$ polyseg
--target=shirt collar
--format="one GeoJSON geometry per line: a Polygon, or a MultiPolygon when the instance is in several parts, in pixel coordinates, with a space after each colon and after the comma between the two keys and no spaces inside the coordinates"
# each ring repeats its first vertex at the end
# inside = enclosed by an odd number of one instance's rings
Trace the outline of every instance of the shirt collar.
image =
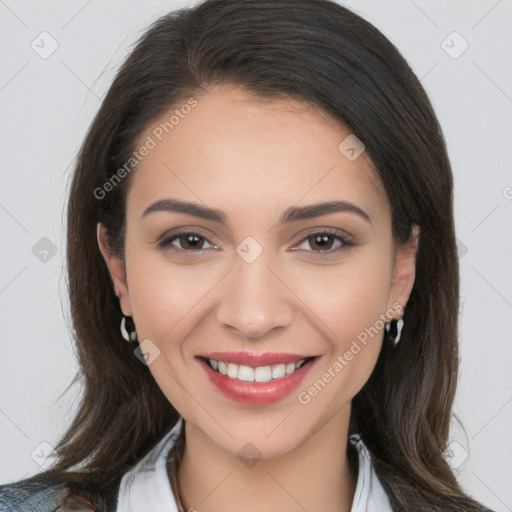
{"type": "MultiPolygon", "coordinates": [[[[168,454],[182,434],[184,421],[181,416],[175,426],[128,472],[123,476],[120,485],[116,512],[140,512],[148,509],[154,512],[180,512],[182,508],[178,506],[170,483],[167,468],[168,454]]],[[[351,512],[392,512],[388,498],[373,468],[369,451],[358,434],[349,436],[349,442],[356,447],[358,455],[358,477],[351,512]]]]}
{"type": "Polygon", "coordinates": [[[349,437],[349,442],[353,444],[357,449],[359,466],[358,473],[358,477],[352,505],[350,512],[393,512],[388,498],[380,482],[371,462],[370,452],[364,443],[359,434],[354,434],[349,437]]]}

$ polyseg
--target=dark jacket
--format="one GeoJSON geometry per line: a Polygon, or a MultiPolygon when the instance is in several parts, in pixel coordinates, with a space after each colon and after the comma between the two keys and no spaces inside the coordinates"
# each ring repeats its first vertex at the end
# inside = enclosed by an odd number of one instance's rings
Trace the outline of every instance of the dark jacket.
{"type": "Polygon", "coordinates": [[[5,485],[0,486],[0,512],[57,512],[61,510],[61,506],[65,497],[68,493],[65,486],[56,486],[51,484],[37,481],[30,478],[28,479],[5,485]]]}
{"type": "Polygon", "coordinates": [[[54,478],[40,478],[36,475],[26,479],[0,486],[0,512],[115,512],[117,505],[117,492],[109,498],[98,501],[85,483],[76,480],[64,481],[54,478]]]}
{"type": "MultiPolygon", "coordinates": [[[[115,512],[117,507],[117,493],[109,499],[102,501],[98,504],[94,502],[94,496],[83,489],[78,492],[76,486],[48,479],[39,481],[36,476],[13,483],[0,486],[0,512],[115,512]]],[[[493,510],[485,509],[489,512],[493,510]]]]}

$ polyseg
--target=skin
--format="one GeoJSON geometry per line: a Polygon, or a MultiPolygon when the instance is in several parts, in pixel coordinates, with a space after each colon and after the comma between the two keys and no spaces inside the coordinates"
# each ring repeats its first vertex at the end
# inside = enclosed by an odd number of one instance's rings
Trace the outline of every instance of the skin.
{"type": "MultiPolygon", "coordinates": [[[[185,510],[194,507],[198,512],[257,511],[350,510],[358,475],[350,469],[346,457],[351,400],[370,377],[379,353],[384,332],[383,327],[307,405],[298,402],[297,393],[308,389],[348,350],[357,336],[397,304],[405,307],[414,282],[417,235],[402,246],[395,246],[391,234],[391,209],[366,152],[352,162],[337,148],[350,132],[324,112],[290,99],[261,100],[234,85],[221,85],[196,98],[199,104],[138,164],[127,197],[127,221],[125,263],[107,252],[104,226],[98,225],[98,241],[125,315],[133,317],[139,340],[149,339],[161,353],[148,367],[166,397],[186,420],[186,448],[178,473],[180,496],[185,510]],[[201,353],[226,350],[279,351],[322,356],[300,386],[280,401],[264,406],[244,405],[226,397],[210,384],[194,357],[201,353]],[[371,223],[351,212],[338,212],[278,225],[279,215],[290,206],[303,206],[330,200],[345,200],[358,206],[370,216],[371,223]],[[227,226],[183,213],[164,211],[141,215],[153,202],[170,197],[222,210],[228,218],[227,226]],[[170,245],[179,252],[165,251],[156,244],[159,237],[175,227],[201,235],[198,248],[177,237],[170,245]],[[263,253],[250,264],[238,255],[235,248],[249,235],[263,248],[263,253]],[[344,247],[334,234],[324,248],[308,236],[338,229],[341,235],[349,234],[356,245],[344,247]],[[262,456],[251,468],[241,463],[236,454],[250,441],[262,456]]],[[[140,136],[141,145],[162,120],[158,120],[140,136]]]]}

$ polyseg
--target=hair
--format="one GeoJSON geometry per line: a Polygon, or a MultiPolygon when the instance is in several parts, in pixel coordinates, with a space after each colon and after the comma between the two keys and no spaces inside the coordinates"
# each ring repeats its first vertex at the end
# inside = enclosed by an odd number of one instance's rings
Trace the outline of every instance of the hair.
{"type": "Polygon", "coordinates": [[[394,45],[374,26],[346,8],[330,0],[207,0],[193,7],[174,11],[156,20],[142,36],[120,68],[89,129],[78,155],[70,188],[67,215],[67,273],[73,331],[80,368],[82,394],[74,419],[56,448],[57,460],[44,475],[83,479],[88,495],[101,511],[116,494],[121,477],[177,422],[179,415],[157,385],[148,368],[134,356],[133,346],[121,340],[119,330],[122,312],[96,238],[97,222],[107,227],[109,251],[124,260],[126,197],[133,171],[99,199],[93,191],[104,186],[130,158],[143,131],[164,114],[192,96],[201,97],[217,84],[236,84],[261,99],[291,98],[328,113],[363,142],[391,205],[393,242],[401,245],[410,239],[414,223],[420,226],[420,241],[416,259],[415,283],[404,311],[405,325],[397,348],[386,338],[372,375],[352,401],[350,433],[359,433],[370,452],[373,464],[394,510],[473,511],[487,510],[463,492],[442,453],[447,448],[451,415],[458,374],[459,269],[453,215],[453,178],[442,131],[424,88],[394,45]]]}

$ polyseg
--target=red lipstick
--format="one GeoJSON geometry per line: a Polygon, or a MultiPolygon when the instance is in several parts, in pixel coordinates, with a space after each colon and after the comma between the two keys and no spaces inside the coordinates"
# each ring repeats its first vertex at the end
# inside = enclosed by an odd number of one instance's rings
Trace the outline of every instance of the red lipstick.
{"type": "Polygon", "coordinates": [[[267,352],[263,353],[259,352],[235,351],[230,351],[228,352],[214,352],[206,354],[202,354],[202,357],[219,361],[230,362],[236,364],[254,367],[276,364],[280,364],[295,363],[300,360],[312,357],[311,355],[306,355],[278,352],[267,352]]]}
{"type": "Polygon", "coordinates": [[[319,358],[315,356],[311,356],[287,353],[269,352],[264,353],[250,352],[215,352],[195,357],[211,383],[225,396],[232,400],[249,405],[267,405],[278,401],[286,396],[301,383],[319,358]],[[305,360],[302,365],[291,373],[263,382],[240,380],[221,373],[210,365],[209,358],[218,362],[231,363],[256,368],[269,366],[273,368],[277,365],[285,365],[305,360]]]}

